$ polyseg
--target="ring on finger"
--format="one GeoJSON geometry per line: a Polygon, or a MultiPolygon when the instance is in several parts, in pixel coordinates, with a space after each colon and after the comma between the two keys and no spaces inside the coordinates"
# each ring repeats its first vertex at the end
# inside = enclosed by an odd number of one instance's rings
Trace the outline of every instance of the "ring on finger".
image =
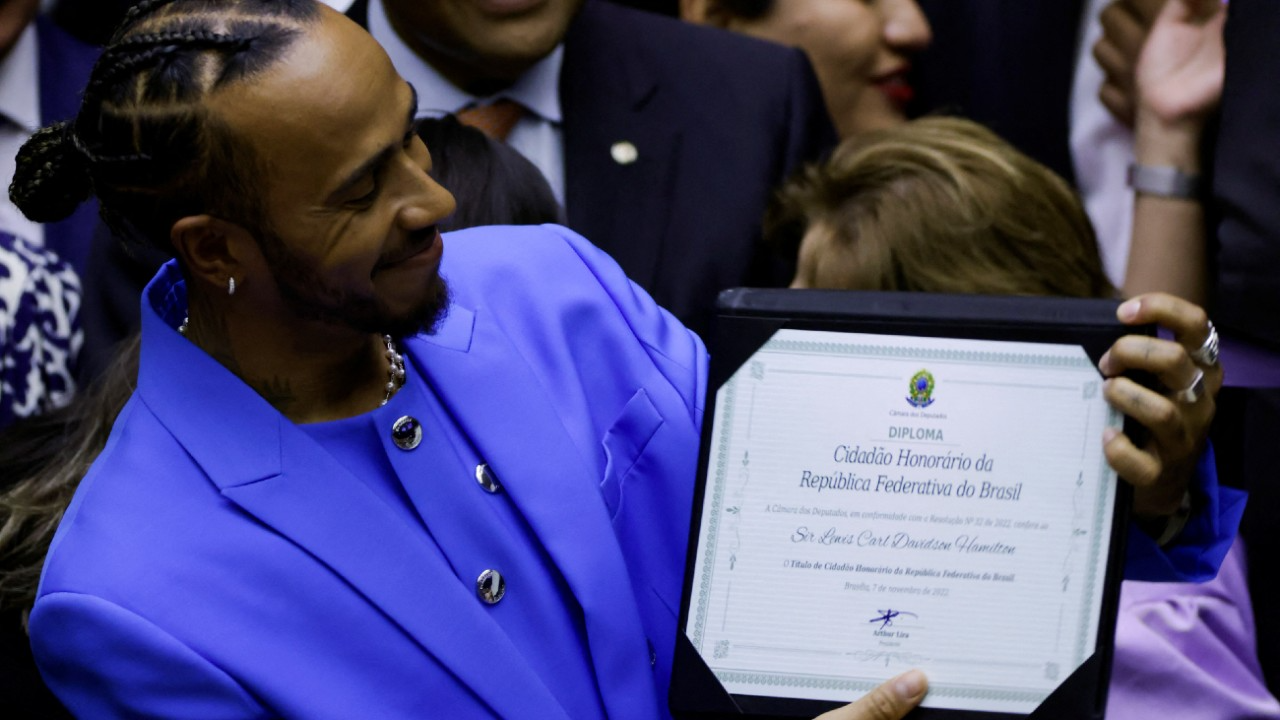
{"type": "Polygon", "coordinates": [[[1188,354],[1194,363],[1202,367],[1212,367],[1218,363],[1219,355],[1219,336],[1211,320],[1208,324],[1208,335],[1200,347],[1188,354]]]}
{"type": "Polygon", "coordinates": [[[1188,387],[1175,393],[1174,399],[1180,403],[1186,404],[1190,405],[1196,403],[1205,393],[1204,371],[1198,368],[1195,377],[1188,387]]]}

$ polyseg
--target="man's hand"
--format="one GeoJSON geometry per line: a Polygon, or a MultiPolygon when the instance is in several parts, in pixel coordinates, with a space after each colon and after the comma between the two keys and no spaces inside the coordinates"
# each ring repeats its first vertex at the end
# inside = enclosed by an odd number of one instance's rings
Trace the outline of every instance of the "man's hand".
{"type": "Polygon", "coordinates": [[[920,670],[912,670],[887,681],[856,702],[821,715],[815,720],[900,720],[920,703],[927,691],[927,680],[920,670]]]}
{"type": "Polygon", "coordinates": [[[1191,354],[1203,346],[1211,332],[1205,310],[1189,302],[1165,293],[1153,293],[1133,298],[1120,306],[1117,317],[1126,324],[1155,323],[1173,333],[1175,340],[1133,335],[1122,337],[1103,355],[1098,368],[1107,378],[1103,394],[1113,407],[1140,422],[1151,434],[1140,448],[1124,433],[1108,430],[1103,452],[1120,477],[1135,486],[1134,514],[1151,516],[1168,515],[1176,512],[1189,485],[1215,411],[1215,397],[1222,384],[1223,374],[1220,364],[1196,365],[1191,354]],[[1120,375],[1128,371],[1144,371],[1154,376],[1164,388],[1150,389],[1120,375]]]}

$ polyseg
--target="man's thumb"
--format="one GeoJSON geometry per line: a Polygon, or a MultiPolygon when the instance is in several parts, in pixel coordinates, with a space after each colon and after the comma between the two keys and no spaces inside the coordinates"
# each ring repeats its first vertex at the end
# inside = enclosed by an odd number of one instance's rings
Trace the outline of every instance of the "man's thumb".
{"type": "Polygon", "coordinates": [[[927,680],[920,670],[911,670],[885,682],[856,702],[820,716],[817,720],[900,720],[922,700],[927,690],[927,680]]]}

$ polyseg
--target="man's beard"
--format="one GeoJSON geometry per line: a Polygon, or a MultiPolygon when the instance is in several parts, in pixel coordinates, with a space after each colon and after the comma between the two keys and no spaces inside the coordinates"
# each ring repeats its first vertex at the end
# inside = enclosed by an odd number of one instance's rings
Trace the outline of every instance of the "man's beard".
{"type": "Polygon", "coordinates": [[[292,253],[274,233],[267,231],[260,236],[260,245],[266,262],[285,302],[301,320],[321,322],[348,327],[364,332],[390,335],[399,338],[421,333],[432,334],[447,315],[450,298],[447,283],[438,273],[433,276],[420,302],[405,313],[393,313],[371,295],[357,295],[329,284],[318,275],[314,269],[292,253]]]}

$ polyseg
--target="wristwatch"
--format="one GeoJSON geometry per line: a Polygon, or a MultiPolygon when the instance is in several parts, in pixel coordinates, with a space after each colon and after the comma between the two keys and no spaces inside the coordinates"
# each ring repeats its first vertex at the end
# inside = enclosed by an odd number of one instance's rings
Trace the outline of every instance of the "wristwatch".
{"type": "Polygon", "coordinates": [[[1186,174],[1178,168],[1170,166],[1152,166],[1133,163],[1128,168],[1128,183],[1136,192],[1160,197],[1194,199],[1201,195],[1201,175],[1186,174]]]}

